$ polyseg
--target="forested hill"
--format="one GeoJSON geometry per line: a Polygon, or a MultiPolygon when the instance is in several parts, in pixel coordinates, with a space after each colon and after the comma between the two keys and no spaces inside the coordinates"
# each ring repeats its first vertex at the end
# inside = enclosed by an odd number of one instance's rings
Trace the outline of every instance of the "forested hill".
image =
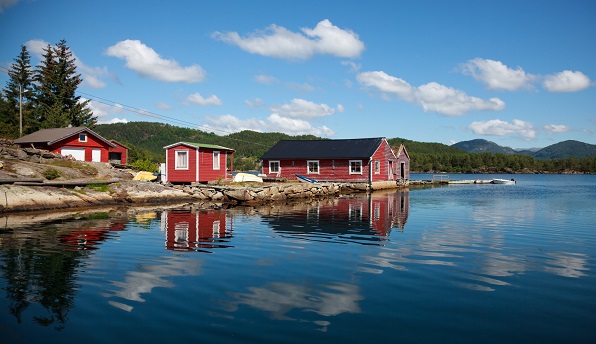
{"type": "Polygon", "coordinates": [[[490,141],[482,139],[476,139],[472,140],[459,142],[451,146],[458,148],[470,153],[487,153],[511,155],[515,154],[520,155],[528,155],[540,159],[555,159],[596,157],[596,145],[589,144],[582,142],[571,140],[560,142],[535,151],[527,150],[515,150],[509,147],[504,147],[490,141]]]}
{"type": "Polygon", "coordinates": [[[126,123],[106,124],[97,125],[93,130],[108,139],[113,139],[125,145],[132,146],[134,155],[139,154],[152,160],[161,161],[165,160],[165,152],[163,147],[179,142],[188,142],[214,144],[235,149],[237,157],[253,157],[258,158],[279,140],[288,139],[319,139],[318,137],[310,135],[292,136],[281,133],[263,133],[251,131],[244,131],[224,136],[220,136],[194,129],[179,127],[161,123],[147,122],[130,122],[126,123]]]}

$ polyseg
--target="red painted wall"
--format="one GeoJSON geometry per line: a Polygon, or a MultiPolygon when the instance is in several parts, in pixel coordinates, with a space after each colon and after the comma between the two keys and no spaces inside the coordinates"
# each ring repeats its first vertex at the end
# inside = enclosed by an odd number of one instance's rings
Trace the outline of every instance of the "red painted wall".
{"type": "Polygon", "coordinates": [[[410,178],[410,160],[407,154],[406,155],[406,151],[403,150],[399,152],[399,156],[397,157],[398,165],[397,175],[397,179],[401,179],[403,174],[403,179],[409,180],[410,178]]]}
{"type": "Polygon", "coordinates": [[[213,153],[216,149],[206,148],[196,148],[181,144],[176,146],[166,149],[167,179],[169,182],[176,183],[208,182],[226,178],[226,166],[228,151],[222,150],[216,150],[220,152],[220,166],[219,170],[213,170],[213,153]],[[175,151],[180,150],[188,151],[189,160],[188,161],[188,170],[175,170],[175,151]],[[198,151],[198,164],[199,174],[197,179],[197,149],[198,151]]]}
{"type": "MultiPolygon", "coordinates": [[[[370,178],[370,169],[373,168],[372,181],[378,181],[395,180],[397,175],[397,160],[394,154],[386,140],[384,140],[372,157],[372,162],[370,158],[360,159],[319,159],[319,174],[308,174],[307,165],[307,160],[295,160],[289,159],[287,160],[279,159],[281,172],[280,177],[290,179],[296,179],[295,174],[304,175],[320,181],[338,181],[361,182],[368,182],[370,178]],[[362,160],[362,174],[350,174],[349,163],[350,160],[362,160]],[[378,159],[380,163],[380,173],[375,175],[373,161],[378,159]],[[393,169],[391,173],[389,171],[389,160],[393,160],[393,169]]],[[[263,160],[262,173],[270,177],[275,177],[279,174],[269,172],[269,160],[263,160]]],[[[318,159],[308,159],[312,161],[318,159]]]]}
{"type": "Polygon", "coordinates": [[[125,164],[127,163],[128,153],[127,155],[128,151],[127,148],[115,141],[112,141],[110,142],[116,146],[116,148],[110,148],[108,151],[109,153],[112,152],[120,153],[121,157],[121,164],[125,164]]]}
{"type": "Polygon", "coordinates": [[[108,151],[111,147],[106,143],[88,132],[84,131],[87,135],[87,142],[79,142],[79,136],[78,134],[68,137],[49,146],[47,149],[55,153],[60,153],[62,148],[85,148],[85,161],[92,161],[92,149],[100,149],[101,153],[100,162],[108,162],[108,151]]]}

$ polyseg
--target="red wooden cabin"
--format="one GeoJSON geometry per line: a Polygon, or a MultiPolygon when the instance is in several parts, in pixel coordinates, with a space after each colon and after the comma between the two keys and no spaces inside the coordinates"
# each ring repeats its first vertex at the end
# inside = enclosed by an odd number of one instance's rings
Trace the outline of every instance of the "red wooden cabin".
{"type": "Polygon", "coordinates": [[[166,233],[166,248],[170,250],[189,251],[205,248],[225,247],[226,245],[219,243],[221,239],[231,237],[231,219],[226,216],[226,212],[217,210],[198,211],[192,210],[167,210],[164,218],[166,233]]]}
{"type": "Polygon", "coordinates": [[[227,178],[227,162],[229,157],[232,162],[235,150],[216,145],[186,142],[180,142],[164,147],[166,151],[166,174],[165,181],[173,183],[191,183],[195,182],[204,183],[227,178]]]}
{"type": "Polygon", "coordinates": [[[402,165],[399,161],[385,138],[365,138],[363,139],[316,140],[282,140],[278,142],[262,156],[262,173],[269,177],[277,177],[291,179],[296,179],[296,174],[303,175],[318,181],[347,182],[364,182],[369,183],[384,181],[394,181],[400,178],[409,178],[409,158],[404,146],[402,165]],[[400,170],[407,167],[407,171],[400,170]]]}
{"type": "Polygon", "coordinates": [[[126,152],[126,147],[122,146],[119,147],[88,128],[84,127],[71,127],[69,128],[63,128],[43,129],[15,140],[14,143],[19,145],[24,148],[28,147],[46,150],[66,156],[70,155],[77,160],[99,162],[109,162],[109,152],[113,150],[121,152],[126,152]]]}

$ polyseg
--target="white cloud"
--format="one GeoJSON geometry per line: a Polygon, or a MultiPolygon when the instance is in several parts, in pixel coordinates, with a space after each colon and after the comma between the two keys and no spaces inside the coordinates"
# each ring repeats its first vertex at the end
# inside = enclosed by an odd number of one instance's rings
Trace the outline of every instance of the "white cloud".
{"type": "Polygon", "coordinates": [[[459,116],[474,110],[501,110],[505,107],[505,103],[498,98],[492,98],[485,100],[467,95],[465,92],[442,85],[435,82],[431,82],[417,87],[411,85],[402,79],[391,76],[381,71],[375,71],[373,72],[364,72],[357,75],[357,80],[362,84],[368,87],[374,87],[382,92],[396,95],[399,98],[408,102],[421,106],[426,111],[431,111],[450,116],[459,116]]]}
{"type": "Polygon", "coordinates": [[[521,120],[515,119],[510,123],[497,119],[493,120],[472,122],[469,127],[474,133],[479,135],[498,136],[510,135],[511,134],[517,135],[527,140],[535,138],[536,132],[532,124],[521,120]]]}
{"type": "MultiPolygon", "coordinates": [[[[122,123],[126,123],[129,121],[124,118],[119,118],[115,117],[111,118],[110,117],[118,115],[122,115],[127,112],[121,104],[108,105],[97,101],[92,100],[87,104],[97,118],[99,124],[122,123]]],[[[85,101],[87,99],[80,98],[81,101],[85,101]]]]}
{"type": "MultiPolygon", "coordinates": [[[[89,87],[97,89],[106,87],[106,83],[100,79],[111,75],[106,67],[94,67],[88,66],[71,50],[72,54],[73,52],[74,63],[77,68],[77,72],[80,73],[84,84],[88,85],[89,87]]],[[[43,60],[44,48],[45,50],[49,43],[42,40],[31,40],[26,43],[28,51],[33,54],[39,59],[43,60]]]]}
{"type": "Polygon", "coordinates": [[[7,8],[15,5],[19,0],[0,0],[0,13],[1,13],[7,8]]]}
{"type": "Polygon", "coordinates": [[[536,76],[526,73],[522,68],[512,69],[501,62],[489,59],[475,58],[461,65],[461,72],[466,75],[471,75],[477,80],[484,83],[490,90],[501,90],[512,91],[524,88],[531,88],[533,81],[537,79],[536,76]]]}
{"type": "Polygon", "coordinates": [[[301,28],[302,33],[293,32],[281,26],[271,25],[265,30],[257,31],[243,38],[236,32],[216,32],[211,36],[227,43],[233,44],[250,53],[290,60],[306,60],[317,54],[323,54],[347,58],[358,58],[364,49],[364,44],[355,33],[350,30],[343,30],[332,24],[329,20],[325,19],[317,24],[313,29],[301,28]]]}
{"type": "Polygon", "coordinates": [[[157,108],[164,110],[169,110],[171,108],[169,104],[161,102],[158,102],[154,104],[157,108]]]}
{"type": "Polygon", "coordinates": [[[213,95],[207,98],[204,98],[200,93],[197,93],[190,95],[187,97],[187,101],[192,103],[195,104],[203,106],[208,105],[222,105],[222,102],[217,96],[213,95]]]}
{"type": "Polygon", "coordinates": [[[308,92],[312,92],[316,89],[313,86],[307,83],[301,84],[296,83],[292,82],[287,82],[286,85],[289,88],[297,91],[308,92]]]}
{"type": "Polygon", "coordinates": [[[337,107],[336,106],[338,112],[344,112],[345,110],[344,106],[342,104],[338,104],[337,107]]]}
{"type": "Polygon", "coordinates": [[[591,81],[586,75],[579,71],[574,71],[566,70],[564,71],[550,75],[544,77],[543,86],[546,89],[551,92],[572,92],[579,91],[590,87],[591,81]]]}
{"type": "Polygon", "coordinates": [[[544,129],[550,134],[562,133],[571,131],[571,128],[566,125],[549,124],[544,126],[544,129]]]}
{"type": "Polygon", "coordinates": [[[294,98],[290,104],[273,105],[269,108],[272,112],[277,113],[289,118],[306,119],[310,119],[318,117],[328,116],[335,113],[335,109],[332,108],[325,104],[318,104],[302,99],[294,98]]]}
{"type": "Polygon", "coordinates": [[[126,66],[144,77],[167,82],[177,82],[194,83],[201,82],[205,76],[205,71],[197,64],[185,67],[180,66],[177,61],[173,60],[164,59],[151,48],[147,46],[138,40],[124,40],[110,47],[106,51],[106,55],[126,60],[126,66]]]}
{"type": "Polygon", "coordinates": [[[341,64],[345,66],[348,66],[351,73],[355,73],[359,72],[361,68],[361,64],[358,64],[352,61],[341,61],[341,64]]]}
{"type": "Polygon", "coordinates": [[[263,100],[259,98],[255,98],[254,101],[244,100],[246,101],[244,101],[246,105],[252,108],[259,108],[263,106],[264,104],[263,100]]]}
{"type": "Polygon", "coordinates": [[[266,75],[260,74],[262,75],[256,75],[255,78],[254,78],[257,83],[266,84],[268,85],[273,84],[277,82],[276,78],[272,76],[266,75]]]}
{"type": "Polygon", "coordinates": [[[254,118],[246,119],[240,119],[232,115],[225,115],[217,117],[210,116],[206,117],[207,124],[200,126],[199,129],[207,131],[211,131],[217,134],[227,134],[244,130],[250,130],[260,132],[282,132],[291,135],[305,135],[309,134],[324,137],[329,137],[333,135],[333,131],[325,126],[317,127],[308,122],[303,120],[286,118],[274,113],[264,120],[254,118]]]}

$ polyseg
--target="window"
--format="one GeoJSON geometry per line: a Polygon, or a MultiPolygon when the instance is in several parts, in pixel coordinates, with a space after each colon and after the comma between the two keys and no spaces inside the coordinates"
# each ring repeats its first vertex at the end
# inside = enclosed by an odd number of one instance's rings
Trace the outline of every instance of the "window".
{"type": "Polygon", "coordinates": [[[213,169],[215,170],[219,170],[220,168],[220,152],[218,151],[214,151],[213,154],[213,169]]]}
{"type": "Polygon", "coordinates": [[[307,163],[308,167],[307,172],[307,174],[319,174],[319,161],[317,160],[308,160],[307,163]]]}
{"type": "Polygon", "coordinates": [[[186,151],[175,151],[175,169],[178,170],[187,170],[188,168],[188,151],[184,150],[186,151]]]}
{"type": "Polygon", "coordinates": [[[280,162],[278,161],[269,161],[269,173],[279,173],[280,171],[280,162]]]}
{"type": "Polygon", "coordinates": [[[87,142],[87,134],[85,133],[80,133],[79,136],[79,142],[87,142]]]}
{"type": "Polygon", "coordinates": [[[351,160],[349,161],[350,167],[350,174],[362,174],[362,161],[360,160],[351,160]]]}
{"type": "Polygon", "coordinates": [[[375,174],[380,174],[380,162],[379,160],[375,160],[374,163],[374,170],[375,174]]]}

